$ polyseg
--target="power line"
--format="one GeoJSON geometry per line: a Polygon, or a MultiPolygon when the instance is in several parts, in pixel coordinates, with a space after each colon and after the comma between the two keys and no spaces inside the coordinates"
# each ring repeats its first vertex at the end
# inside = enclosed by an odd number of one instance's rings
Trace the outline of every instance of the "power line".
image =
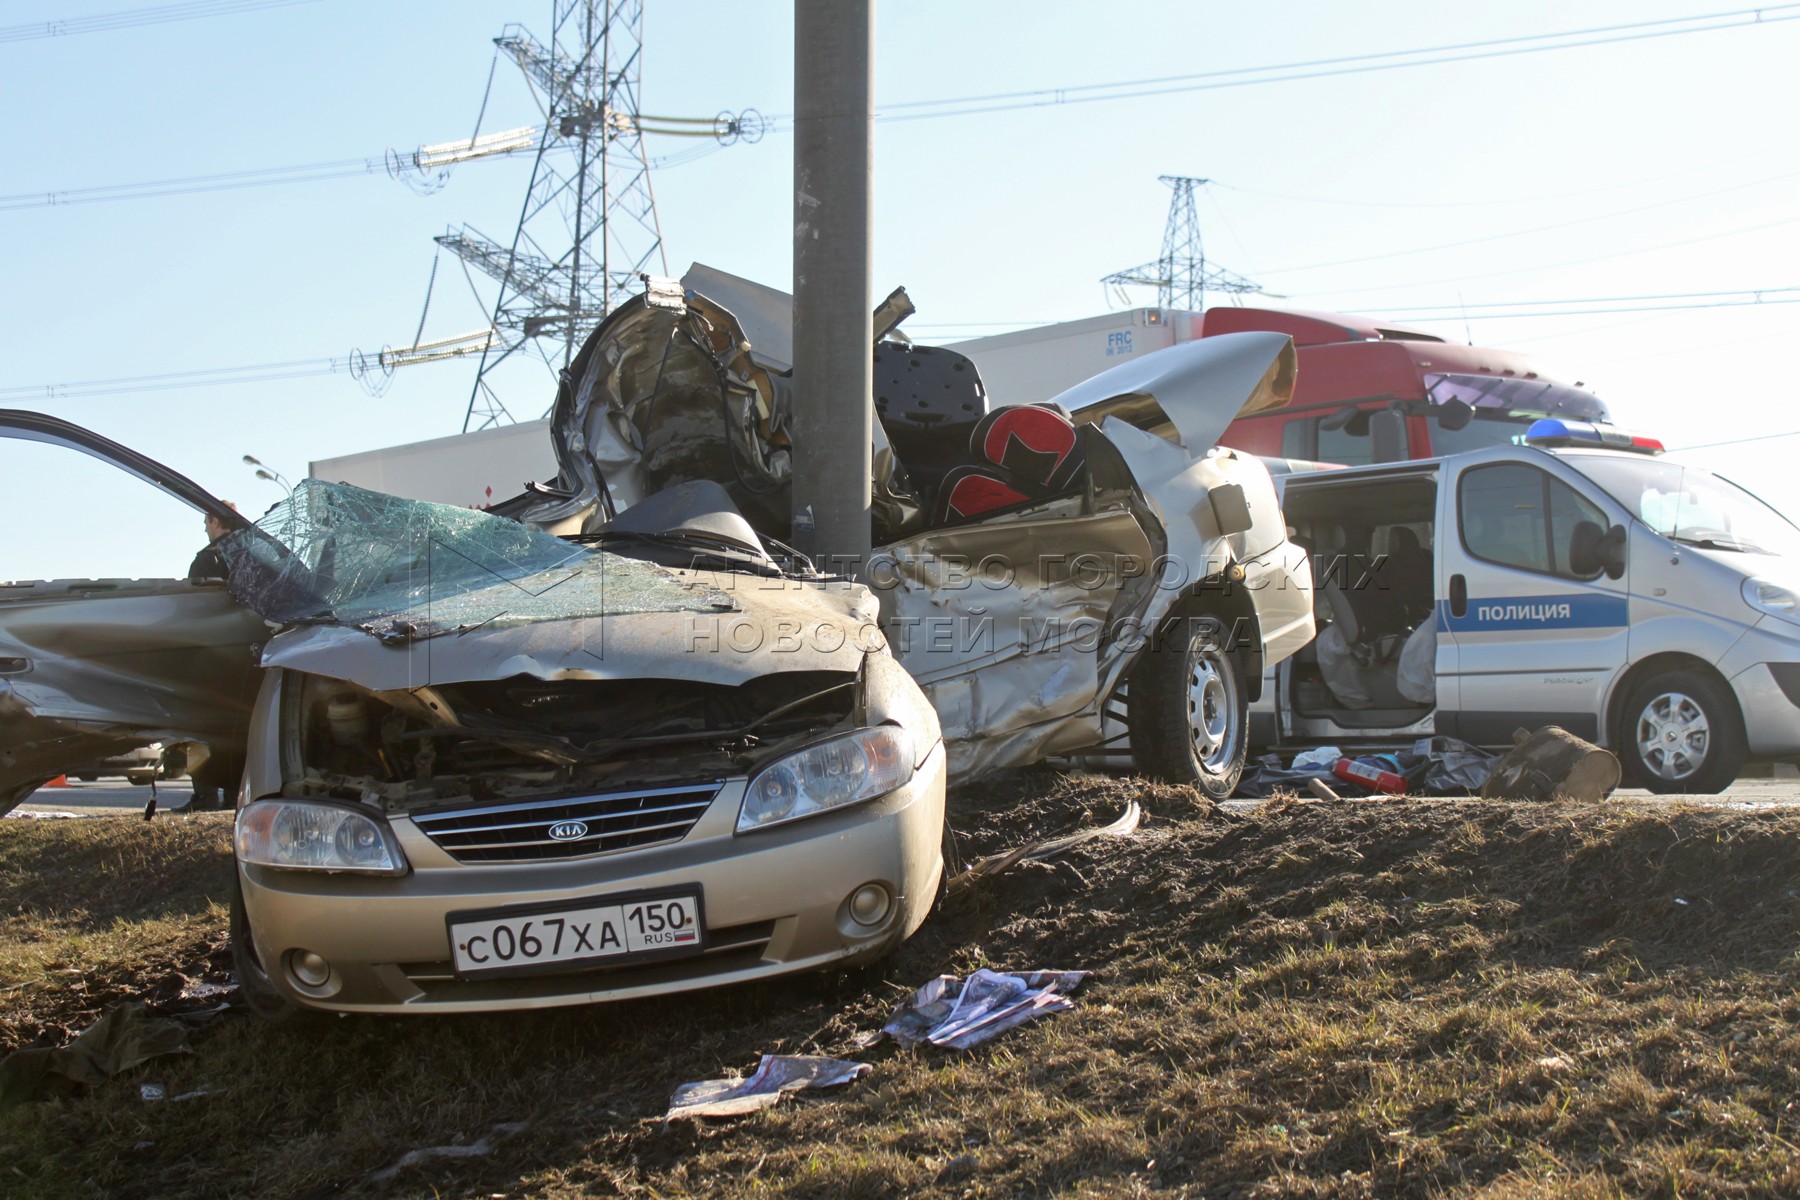
{"type": "MultiPolygon", "coordinates": [[[[1800,303],[1800,286],[1716,292],[1671,293],[1492,303],[1407,309],[1362,310],[1371,315],[1412,314],[1416,320],[1440,319],[1467,309],[1478,312],[1483,319],[1691,310],[1738,306],[1800,303]],[[1537,311],[1545,307],[1615,303],[1621,307],[1537,311]],[[1638,302],[1702,300],[1709,303],[1642,304],[1638,302]],[[1495,308],[1519,308],[1533,311],[1491,312],[1495,308]]],[[[59,383],[0,387],[0,401],[75,399],[141,391],[177,390],[242,383],[264,382],[351,372],[350,360],[347,355],[59,383]]],[[[1041,321],[987,321],[918,326],[944,332],[1003,327],[1014,329],[1032,328],[1049,323],[1041,321]]]]}
{"type": "Polygon", "coordinates": [[[8,402],[29,400],[56,401],[128,393],[174,390],[224,385],[275,381],[348,372],[350,368],[349,357],[329,357],[191,370],[185,371],[48,384],[0,387],[0,399],[8,402]]]}
{"type": "MultiPolygon", "coordinates": [[[[1482,41],[1272,65],[1258,68],[1236,68],[1190,74],[885,105],[877,109],[876,121],[916,120],[1138,98],[1339,76],[1627,42],[1798,20],[1800,5],[1791,3],[1765,7],[1482,41]]],[[[791,127],[792,113],[774,119],[776,128],[791,127]]]]}
{"type": "MultiPolygon", "coordinates": [[[[1800,2],[1774,6],[1560,32],[1267,66],[1014,92],[907,102],[884,106],[876,121],[912,120],[1141,97],[1325,77],[1681,35],[1800,19],[1800,2]],[[1420,58],[1455,51],[1452,57],[1420,58]]],[[[161,181],[76,189],[48,189],[0,197],[0,211],[122,200],[324,180],[376,173],[367,165],[377,157],[161,181]]],[[[715,143],[649,160],[653,168],[664,169],[695,160],[722,148],[715,143]]],[[[210,0],[210,5],[265,6],[305,3],[313,0],[210,0]]],[[[759,128],[772,132],[791,132],[792,113],[765,120],[759,128]]],[[[163,6],[171,10],[203,7],[198,4],[163,6]]],[[[41,25],[12,27],[16,30],[43,30],[41,25]]],[[[6,40],[9,30],[0,28],[0,41],[6,40]]],[[[672,131],[645,130],[661,136],[672,131]]],[[[167,15],[159,20],[186,19],[167,15]]]]}
{"type": "Polygon", "coordinates": [[[0,27],[0,43],[52,38],[233,14],[316,2],[316,0],[191,0],[186,3],[176,3],[81,17],[63,18],[12,26],[0,27]]]}
{"type": "Polygon", "coordinates": [[[1213,188],[1232,191],[1262,198],[1325,206],[1398,210],[1421,209],[1488,208],[1538,204],[1627,189],[1634,189],[1752,159],[1769,157],[1770,151],[1766,149],[1704,163],[1691,163],[1677,170],[1573,190],[1529,196],[1510,196],[1458,201],[1400,201],[1391,199],[1363,200],[1340,197],[1306,196],[1230,184],[1216,179],[1212,181],[1213,188]]]}
{"type": "Polygon", "coordinates": [[[1309,290],[1306,294],[1313,296],[1341,296],[1393,291],[1403,289],[1535,273],[1546,269],[1582,265],[1624,258],[1759,232],[1794,224],[1800,217],[1790,217],[1766,223],[1662,242],[1647,246],[1577,259],[1560,259],[1553,263],[1514,268],[1477,274],[1466,274],[1421,281],[1415,280],[1397,284],[1385,284],[1371,287],[1327,290],[1309,290]]]}
{"type": "Polygon", "coordinates": [[[290,183],[320,181],[386,171],[384,156],[346,159],[134,183],[32,192],[0,196],[0,211],[45,207],[54,207],[230,190],[290,183]]]}
{"type": "MultiPolygon", "coordinates": [[[[1659,304],[1613,307],[1571,308],[1567,309],[1480,313],[1482,320],[1622,314],[1679,311],[1698,311],[1712,309],[1738,307],[1773,306],[1800,303],[1800,296],[1773,299],[1745,298],[1698,304],[1659,304]]],[[[1443,320],[1455,314],[1439,312],[1436,316],[1423,316],[1416,310],[1388,310],[1399,313],[1398,320],[1443,320]]]]}
{"type": "Polygon", "coordinates": [[[1675,293],[1537,300],[1361,310],[1371,315],[1405,314],[1407,319],[1440,320],[1468,313],[1487,319],[1680,311],[1713,308],[1800,303],[1800,286],[1708,292],[1675,293]]]}
{"type": "Polygon", "coordinates": [[[1678,453],[1758,442],[1782,438],[1800,436],[1800,430],[1755,435],[1702,444],[1673,448],[1678,453]]]}
{"type": "MultiPolygon", "coordinates": [[[[0,196],[0,212],[235,190],[256,187],[316,182],[389,172],[386,155],[336,160],[171,179],[67,189],[53,189],[0,196]]],[[[689,163],[724,148],[723,144],[715,143],[649,159],[653,169],[665,169],[689,163]]],[[[517,150],[490,153],[475,161],[485,161],[536,150],[535,143],[517,150]]],[[[609,162],[619,166],[620,161],[609,157],[609,162]]]]}
{"type": "Polygon", "coordinates": [[[1281,274],[1363,263],[1457,248],[1561,229],[1635,214],[1777,182],[1783,182],[1800,176],[1800,172],[1789,173],[1655,202],[1626,209],[1597,214],[1523,229],[1396,251],[1280,268],[1265,269],[1259,274],[1281,274]]]}

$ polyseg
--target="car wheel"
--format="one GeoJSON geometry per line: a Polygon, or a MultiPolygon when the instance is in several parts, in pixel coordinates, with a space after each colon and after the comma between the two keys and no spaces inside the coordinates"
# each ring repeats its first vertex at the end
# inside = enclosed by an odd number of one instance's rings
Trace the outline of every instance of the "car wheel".
{"type": "Polygon", "coordinates": [[[146,786],[154,782],[157,774],[153,771],[134,771],[126,773],[126,781],[133,786],[146,786]]]}
{"type": "Polygon", "coordinates": [[[272,1024],[285,1025],[301,1021],[313,1015],[312,1011],[295,1004],[279,992],[258,958],[253,942],[242,895],[241,881],[235,880],[235,867],[229,936],[233,967],[238,980],[240,996],[248,1009],[256,1016],[272,1024]]]}
{"type": "Polygon", "coordinates": [[[1248,701],[1240,660],[1229,648],[1227,625],[1204,611],[1202,599],[1195,597],[1178,603],[1172,617],[1134,670],[1127,695],[1131,748],[1138,769],[1146,775],[1196,787],[1212,800],[1229,798],[1237,784],[1247,756],[1248,701]]]}
{"type": "Polygon", "coordinates": [[[88,783],[97,782],[99,775],[90,773],[84,773],[74,775],[77,780],[88,783]]]}
{"type": "Polygon", "coordinates": [[[1738,708],[1728,689],[1712,677],[1692,669],[1659,673],[1635,687],[1627,700],[1620,733],[1620,756],[1630,779],[1654,792],[1710,794],[1722,791],[1735,781],[1747,757],[1747,745],[1738,708]]]}

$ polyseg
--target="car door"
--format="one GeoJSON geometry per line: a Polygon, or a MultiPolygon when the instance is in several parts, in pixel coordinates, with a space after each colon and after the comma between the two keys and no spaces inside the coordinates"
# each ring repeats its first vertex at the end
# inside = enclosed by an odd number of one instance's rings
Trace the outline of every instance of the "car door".
{"type": "MultiPolygon", "coordinates": [[[[259,678],[258,651],[268,627],[261,618],[234,602],[225,585],[169,578],[27,581],[0,585],[0,813],[8,811],[40,784],[87,762],[158,741],[201,741],[223,756],[240,751],[259,678]]],[[[117,467],[234,529],[247,524],[235,511],[180,474],[86,429],[44,414],[0,409],[0,437],[76,449],[117,467]]],[[[0,575],[12,574],[8,564],[0,563],[0,575]]]]}
{"type": "Polygon", "coordinates": [[[1570,564],[1571,542],[1584,521],[1606,530],[1620,518],[1611,505],[1544,461],[1484,455],[1446,459],[1445,515],[1455,523],[1439,538],[1441,633],[1449,648],[1438,664],[1455,682],[1440,691],[1439,731],[1479,744],[1507,746],[1515,730],[1555,723],[1582,737],[1597,740],[1606,685],[1627,661],[1629,577],[1622,572],[1617,580],[1602,572],[1579,573],[1570,564]]]}

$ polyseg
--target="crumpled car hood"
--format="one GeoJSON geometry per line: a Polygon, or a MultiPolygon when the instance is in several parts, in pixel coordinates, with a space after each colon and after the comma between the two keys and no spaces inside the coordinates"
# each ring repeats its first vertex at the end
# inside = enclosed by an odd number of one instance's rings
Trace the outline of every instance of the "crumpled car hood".
{"type": "Polygon", "coordinates": [[[680,679],[733,685],[778,671],[858,671],[866,651],[886,651],[873,594],[859,584],[756,577],[722,572],[683,572],[678,574],[730,598],[729,610],[621,613],[479,628],[451,636],[386,644],[356,628],[339,625],[304,625],[282,632],[265,647],[262,664],[342,679],[377,692],[524,675],[542,679],[680,679]]]}

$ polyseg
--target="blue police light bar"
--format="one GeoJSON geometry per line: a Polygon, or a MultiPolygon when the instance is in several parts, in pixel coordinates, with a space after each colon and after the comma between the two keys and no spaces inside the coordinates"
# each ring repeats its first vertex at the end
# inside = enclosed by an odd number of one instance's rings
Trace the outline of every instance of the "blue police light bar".
{"type": "Polygon", "coordinates": [[[1551,417],[1536,420],[1528,427],[1525,437],[1526,444],[1547,448],[1590,446],[1652,454],[1664,453],[1665,447],[1660,440],[1633,434],[1609,425],[1551,417]]]}

